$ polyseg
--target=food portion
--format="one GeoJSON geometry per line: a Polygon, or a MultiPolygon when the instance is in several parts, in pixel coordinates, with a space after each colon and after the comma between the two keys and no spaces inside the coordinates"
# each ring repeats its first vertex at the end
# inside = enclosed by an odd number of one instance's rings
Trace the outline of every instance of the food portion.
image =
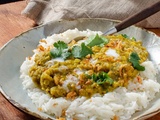
{"type": "Polygon", "coordinates": [[[147,105],[154,97],[158,91],[159,93],[160,85],[156,80],[156,70],[154,67],[152,62],[148,60],[148,53],[145,47],[142,46],[142,42],[130,37],[125,34],[102,36],[100,31],[78,31],[78,28],[73,30],[69,30],[63,33],[53,35],[41,40],[38,46],[34,51],[34,56],[26,58],[21,67],[21,77],[23,81],[24,88],[28,90],[28,94],[37,106],[39,110],[51,115],[56,118],[63,118],[69,120],[89,120],[87,119],[100,120],[104,119],[107,120],[125,120],[130,118],[133,113],[147,107],[147,105]],[[37,96],[42,99],[38,100],[37,96]]]}
{"type": "Polygon", "coordinates": [[[35,63],[30,69],[29,74],[35,84],[41,89],[45,91],[55,98],[60,97],[75,98],[79,96],[84,96],[89,98],[93,96],[93,95],[97,93],[102,95],[108,93],[106,92],[112,91],[118,87],[126,87],[129,81],[136,77],[139,71],[144,71],[144,67],[139,64],[143,62],[147,59],[148,54],[145,48],[141,44],[143,43],[135,41],[135,39],[131,39],[123,35],[104,36],[102,37],[97,34],[92,36],[84,38],[84,39],[77,42],[73,39],[70,44],[66,44],[64,41],[59,41],[54,43],[48,50],[42,46],[37,47],[40,49],[40,53],[35,55],[35,63]]]}

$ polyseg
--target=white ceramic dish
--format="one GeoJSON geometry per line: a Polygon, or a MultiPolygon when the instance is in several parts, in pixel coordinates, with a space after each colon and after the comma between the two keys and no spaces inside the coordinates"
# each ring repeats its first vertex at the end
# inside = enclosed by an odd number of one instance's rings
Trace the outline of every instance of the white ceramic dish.
{"type": "MultiPolygon", "coordinates": [[[[19,79],[20,74],[19,70],[22,63],[25,59],[27,56],[31,56],[33,54],[31,50],[35,49],[40,39],[45,38],[50,35],[54,33],[60,33],[65,31],[68,29],[72,29],[77,28],[80,30],[84,30],[88,29],[97,31],[99,30],[103,32],[104,31],[115,25],[117,22],[112,20],[102,19],[77,19],[79,20],[67,21],[68,20],[50,22],[50,23],[34,28],[14,38],[5,45],[4,45],[0,51],[0,86],[0,90],[7,99],[14,105],[20,109],[28,113],[43,119],[52,119],[52,117],[48,115],[37,110],[37,109],[28,96],[26,91],[23,88],[22,84],[22,80],[19,79]]],[[[160,37],[157,36],[153,33],[134,26],[132,26],[120,32],[134,37],[143,41],[143,45],[148,48],[147,49],[149,53],[149,58],[158,66],[159,72],[160,70],[160,37]]],[[[132,116],[132,120],[140,120],[148,118],[154,115],[160,111],[160,93],[156,95],[156,97],[145,110],[137,112],[132,116]]],[[[160,82],[160,75],[157,75],[158,79],[158,82],[160,82]]]]}

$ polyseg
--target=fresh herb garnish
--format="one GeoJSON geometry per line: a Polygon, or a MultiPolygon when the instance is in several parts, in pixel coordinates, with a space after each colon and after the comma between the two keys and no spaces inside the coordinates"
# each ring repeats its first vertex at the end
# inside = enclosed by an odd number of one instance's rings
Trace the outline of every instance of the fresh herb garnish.
{"type": "Polygon", "coordinates": [[[66,51],[61,54],[61,55],[63,59],[66,59],[71,56],[71,52],[67,51],[66,51]]]}
{"type": "Polygon", "coordinates": [[[71,55],[75,58],[82,58],[88,55],[89,54],[93,54],[92,50],[83,43],[82,42],[81,46],[74,46],[71,51],[71,52],[69,51],[68,46],[67,44],[62,41],[59,41],[53,44],[55,48],[53,49],[51,49],[50,53],[53,58],[59,57],[63,57],[61,58],[65,59],[71,56],[71,55]]]}
{"type": "Polygon", "coordinates": [[[105,83],[110,84],[108,85],[112,85],[114,81],[109,77],[107,73],[103,72],[101,72],[97,74],[92,74],[91,76],[87,75],[87,77],[91,79],[98,84],[101,85],[105,83]]]}
{"type": "Polygon", "coordinates": [[[51,49],[50,53],[53,58],[60,57],[64,58],[64,59],[68,58],[71,54],[72,53],[68,52],[68,45],[62,41],[59,41],[53,44],[55,48],[53,49],[51,49]]]}
{"type": "Polygon", "coordinates": [[[145,69],[145,67],[141,66],[139,63],[140,58],[139,57],[137,53],[134,52],[130,54],[130,56],[129,60],[133,65],[134,68],[140,71],[144,71],[145,69]]]}
{"type": "Polygon", "coordinates": [[[100,36],[97,34],[93,36],[90,36],[86,42],[86,45],[90,47],[92,47],[96,45],[102,46],[107,43],[108,43],[108,39],[102,36],[100,36]]]}
{"type": "Polygon", "coordinates": [[[130,38],[135,41],[136,41],[136,38],[134,37],[130,38]]]}
{"type": "Polygon", "coordinates": [[[78,58],[82,58],[88,55],[89,54],[93,54],[92,50],[83,43],[82,42],[81,46],[75,46],[73,47],[71,52],[73,56],[73,57],[78,58]]]}
{"type": "Polygon", "coordinates": [[[125,34],[121,34],[123,37],[128,39],[135,40],[136,42],[136,38],[132,37],[131,38],[127,35],[125,34]]]}
{"type": "Polygon", "coordinates": [[[86,43],[85,45],[85,43],[81,43],[81,45],[79,46],[73,46],[73,48],[69,51],[68,45],[64,42],[63,41],[59,41],[53,44],[55,48],[50,51],[51,56],[54,58],[58,57],[62,57],[63,59],[67,59],[68,57],[73,56],[75,58],[83,58],[89,54],[93,54],[93,53],[90,47],[92,47],[96,45],[102,46],[107,43],[108,43],[108,39],[102,36],[100,36],[97,34],[94,36],[89,37],[86,43]]]}
{"type": "Polygon", "coordinates": [[[125,38],[129,38],[129,36],[125,34],[120,34],[125,38]]]}

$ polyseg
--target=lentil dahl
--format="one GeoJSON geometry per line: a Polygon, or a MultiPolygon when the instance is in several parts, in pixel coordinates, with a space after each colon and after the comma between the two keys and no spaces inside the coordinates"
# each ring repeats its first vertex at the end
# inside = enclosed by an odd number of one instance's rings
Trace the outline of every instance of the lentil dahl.
{"type": "MultiPolygon", "coordinates": [[[[98,93],[102,95],[106,93],[115,89],[120,86],[127,86],[129,81],[136,77],[139,72],[138,70],[134,68],[133,64],[129,60],[130,56],[133,52],[137,54],[139,58],[139,63],[143,62],[148,58],[148,53],[140,41],[135,41],[135,39],[131,39],[120,34],[118,35],[104,36],[110,41],[102,46],[101,45],[87,46],[87,49],[91,49],[92,53],[87,55],[83,56],[83,58],[76,58],[72,56],[60,62],[58,61],[54,61],[53,64],[49,65],[49,62],[53,60],[52,56],[49,51],[54,48],[50,48],[50,50],[45,50],[41,51],[39,55],[36,55],[35,60],[35,64],[31,68],[29,72],[30,77],[32,77],[33,82],[41,89],[45,91],[55,98],[60,97],[65,97],[69,99],[73,99],[78,96],[84,96],[89,98],[95,94],[98,93]],[[99,84],[96,79],[94,81],[93,76],[98,76],[102,73],[106,74],[111,81],[110,85],[107,80],[103,81],[101,77],[97,77],[104,84],[99,84]],[[107,54],[108,50],[110,49],[116,53],[116,56],[107,54]],[[71,81],[68,84],[67,81],[71,81]]],[[[69,52],[76,43],[74,40],[69,46],[69,52]]]]}

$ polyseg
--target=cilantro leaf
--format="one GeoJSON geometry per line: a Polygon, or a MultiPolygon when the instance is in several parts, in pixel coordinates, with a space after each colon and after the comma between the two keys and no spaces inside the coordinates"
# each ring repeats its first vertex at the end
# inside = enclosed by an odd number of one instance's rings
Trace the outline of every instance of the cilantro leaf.
{"type": "Polygon", "coordinates": [[[145,69],[145,67],[141,66],[139,63],[140,58],[139,57],[137,53],[133,52],[134,53],[131,53],[129,60],[132,64],[134,68],[140,71],[144,71],[145,69]]]}
{"type": "Polygon", "coordinates": [[[82,58],[89,54],[93,54],[92,50],[89,48],[83,43],[82,42],[81,46],[75,46],[73,47],[71,52],[73,56],[73,57],[78,58],[82,58]]]}
{"type": "Polygon", "coordinates": [[[97,81],[97,75],[95,74],[94,73],[91,77],[91,78],[93,81],[97,81]]]}
{"type": "Polygon", "coordinates": [[[136,38],[132,37],[131,38],[127,35],[125,34],[121,34],[123,37],[128,39],[135,40],[136,42],[136,38]]]}
{"type": "Polygon", "coordinates": [[[99,73],[97,81],[98,84],[102,84],[106,83],[110,85],[114,84],[113,83],[113,80],[109,77],[107,73],[103,72],[102,72],[100,73],[99,73]]]}
{"type": "Polygon", "coordinates": [[[63,50],[68,48],[68,46],[65,42],[61,41],[57,41],[59,42],[54,43],[54,47],[61,51],[63,51],[63,50]]]}
{"type": "Polygon", "coordinates": [[[72,49],[71,54],[72,52],[72,55],[76,58],[81,58],[81,47],[79,46],[74,46],[72,49]]]}
{"type": "Polygon", "coordinates": [[[71,53],[67,51],[65,53],[64,51],[61,55],[63,59],[66,59],[71,56],[71,53]]]}
{"type": "Polygon", "coordinates": [[[59,50],[57,49],[51,49],[50,51],[51,57],[56,58],[56,57],[60,57],[61,54],[59,50]]]}
{"type": "Polygon", "coordinates": [[[136,41],[136,38],[135,37],[131,37],[133,38],[129,38],[131,39],[135,41],[136,41]]]}
{"type": "Polygon", "coordinates": [[[84,57],[89,54],[93,54],[92,50],[89,48],[83,43],[81,45],[82,50],[81,48],[81,56],[84,57]]]}
{"type": "Polygon", "coordinates": [[[108,39],[102,36],[100,36],[97,34],[94,36],[90,36],[86,42],[86,45],[90,47],[92,47],[96,45],[100,45],[101,46],[107,43],[108,43],[108,39]]]}
{"type": "Polygon", "coordinates": [[[92,74],[91,76],[87,75],[87,78],[91,79],[95,82],[100,85],[107,83],[108,85],[112,85],[114,81],[109,77],[107,73],[103,72],[101,72],[97,74],[92,74]]]}
{"type": "Polygon", "coordinates": [[[125,38],[129,38],[129,36],[125,34],[120,34],[125,38]]]}
{"type": "Polygon", "coordinates": [[[68,49],[68,45],[64,42],[63,41],[59,41],[53,44],[55,48],[50,50],[50,53],[53,58],[59,57],[63,57],[65,59],[70,56],[70,54],[67,49],[68,49]]]}

